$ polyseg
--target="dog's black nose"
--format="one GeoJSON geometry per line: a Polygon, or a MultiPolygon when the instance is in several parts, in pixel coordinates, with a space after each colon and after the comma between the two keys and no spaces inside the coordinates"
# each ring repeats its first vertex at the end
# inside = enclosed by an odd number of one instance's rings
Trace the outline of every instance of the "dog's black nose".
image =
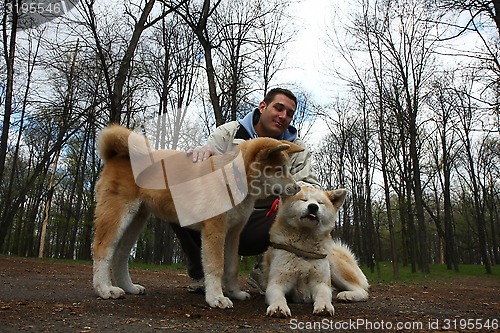
{"type": "Polygon", "coordinates": [[[318,212],[319,208],[318,204],[312,203],[308,205],[308,210],[309,212],[314,214],[318,212]]]}

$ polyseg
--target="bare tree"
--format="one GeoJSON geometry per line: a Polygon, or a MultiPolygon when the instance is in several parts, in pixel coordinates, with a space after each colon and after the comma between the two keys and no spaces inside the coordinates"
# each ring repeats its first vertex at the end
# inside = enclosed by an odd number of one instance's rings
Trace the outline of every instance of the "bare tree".
{"type": "Polygon", "coordinates": [[[211,0],[204,0],[200,7],[197,3],[185,2],[180,3],[172,1],[165,4],[167,7],[172,10],[183,19],[186,24],[191,28],[202,48],[205,61],[205,71],[207,76],[207,80],[210,100],[213,109],[216,122],[216,127],[224,123],[224,119],[217,87],[217,82],[215,64],[213,56],[213,50],[216,46],[216,42],[214,32],[213,23],[209,21],[213,16],[222,0],[218,0],[212,5],[211,0]]]}
{"type": "Polygon", "coordinates": [[[222,114],[224,122],[236,120],[238,112],[242,113],[241,107],[247,102],[248,96],[252,90],[251,79],[252,73],[249,71],[253,66],[251,55],[253,51],[252,46],[253,43],[251,33],[255,29],[254,22],[264,15],[261,8],[263,3],[259,1],[239,0],[239,1],[222,2],[214,16],[214,23],[217,31],[220,37],[220,41],[217,48],[215,49],[219,65],[218,68],[217,81],[220,92],[220,101],[223,114],[222,114]]]}
{"type": "Polygon", "coordinates": [[[386,208],[388,222],[394,277],[398,277],[398,261],[396,247],[395,235],[391,204],[390,187],[388,176],[388,155],[386,146],[387,136],[390,132],[387,121],[388,109],[385,102],[386,69],[385,60],[382,51],[382,40],[378,37],[383,34],[386,28],[386,22],[383,17],[378,17],[377,7],[370,7],[369,1],[360,1],[360,12],[354,15],[352,25],[346,28],[348,35],[354,38],[341,39],[338,31],[329,36],[329,41],[340,53],[349,66],[354,75],[348,74],[335,70],[335,75],[348,82],[359,101],[359,108],[363,116],[363,148],[364,154],[363,158],[366,178],[365,187],[368,193],[367,208],[369,215],[374,215],[371,211],[371,186],[368,178],[370,174],[371,135],[370,117],[378,127],[378,141],[380,145],[380,166],[382,174],[386,208]],[[359,63],[357,54],[361,48],[368,56],[368,64],[359,63]]]}
{"type": "MultiPolygon", "coordinates": [[[[260,84],[258,73],[265,71],[266,80],[264,84],[265,90],[281,63],[277,55],[287,41],[285,33],[273,33],[268,29],[283,29],[278,27],[284,16],[286,7],[284,0],[262,1],[239,0],[235,1],[216,1],[204,0],[203,2],[193,3],[183,5],[175,11],[193,31],[203,51],[207,81],[208,94],[214,116],[216,127],[230,120],[235,120],[242,111],[252,104],[252,95],[260,84]],[[261,53],[264,47],[265,57],[261,53]]],[[[175,2],[170,2],[169,8],[173,7],[175,2]]]]}
{"type": "Polygon", "coordinates": [[[463,145],[464,155],[463,165],[468,175],[467,183],[473,199],[473,204],[479,241],[479,248],[482,260],[487,274],[491,274],[491,263],[488,250],[488,245],[486,231],[485,206],[479,170],[479,163],[475,161],[482,155],[481,151],[485,142],[487,136],[483,136],[482,140],[478,143],[477,153],[474,152],[474,136],[473,134],[476,130],[475,125],[481,115],[478,104],[471,98],[472,94],[470,90],[476,78],[474,71],[466,83],[460,87],[456,88],[456,93],[454,94],[458,100],[459,104],[457,110],[459,114],[458,118],[460,123],[460,139],[463,145]]]}
{"type": "Polygon", "coordinates": [[[497,118],[497,130],[500,117],[498,93],[499,88],[498,84],[500,75],[500,55],[498,51],[499,47],[500,33],[500,3],[496,0],[436,0],[435,2],[442,13],[438,23],[445,27],[444,31],[450,31],[445,35],[440,37],[439,41],[446,42],[453,42],[454,40],[474,34],[483,47],[477,47],[471,48],[468,42],[464,44],[460,42],[456,43],[452,51],[447,53],[452,56],[456,56],[467,57],[480,64],[480,68],[484,68],[484,82],[485,90],[493,90],[490,96],[482,94],[474,97],[480,99],[496,110],[497,118]],[[466,18],[467,20],[464,25],[463,20],[457,22],[457,18],[466,18]]]}
{"type": "Polygon", "coordinates": [[[3,180],[5,165],[5,161],[7,154],[7,150],[9,133],[13,108],[14,80],[14,72],[16,52],[17,42],[18,23],[19,17],[17,2],[18,1],[13,0],[3,2],[4,9],[2,13],[2,34],[3,54],[6,70],[6,83],[2,90],[5,89],[3,124],[0,139],[0,180],[3,180]],[[12,9],[10,16],[7,10],[7,5],[10,4],[12,9]]]}
{"type": "MultiPolygon", "coordinates": [[[[444,216],[443,219],[444,225],[445,259],[448,269],[459,270],[458,264],[458,260],[456,252],[455,237],[453,230],[452,202],[451,198],[452,192],[451,184],[452,180],[452,173],[459,151],[457,127],[453,125],[458,121],[456,120],[457,100],[453,88],[453,83],[455,79],[453,73],[446,75],[446,73],[441,77],[437,77],[432,85],[433,89],[427,101],[427,103],[433,112],[436,131],[437,132],[435,152],[433,157],[438,178],[440,185],[440,191],[434,194],[442,193],[443,197],[444,216]]],[[[439,210],[435,219],[439,231],[441,228],[439,214],[439,210]]],[[[435,215],[429,210],[430,216],[435,215]]]]}
{"type": "Polygon", "coordinates": [[[322,114],[322,107],[315,102],[310,93],[299,87],[294,88],[294,93],[297,98],[297,105],[292,123],[293,126],[297,129],[298,133],[302,139],[307,140],[308,136],[311,134],[314,127],[315,122],[318,116],[322,114]]]}
{"type": "MultiPolygon", "coordinates": [[[[148,43],[143,43],[140,48],[141,53],[140,60],[142,69],[148,77],[147,85],[155,91],[158,99],[158,109],[152,123],[154,129],[146,128],[146,133],[154,136],[155,149],[177,149],[193,146],[192,139],[186,134],[189,133],[188,108],[194,97],[199,64],[199,58],[197,54],[199,48],[192,30],[177,16],[163,18],[160,24],[154,27],[148,43]]],[[[138,249],[136,255],[158,264],[171,263],[176,244],[172,229],[167,223],[157,218],[151,218],[148,224],[150,231],[139,243],[144,243],[138,249]],[[152,247],[153,251],[153,256],[147,256],[143,251],[152,247]]]]}
{"type": "MultiPolygon", "coordinates": [[[[49,217],[52,198],[54,191],[54,183],[55,175],[57,168],[61,151],[60,149],[55,151],[55,156],[53,164],[53,170],[51,174],[49,185],[48,196],[46,204],[45,213],[44,219],[42,223],[42,229],[40,237],[40,243],[38,257],[41,258],[44,256],[44,251],[46,231],[48,221],[49,217]]],[[[75,48],[70,70],[68,84],[67,93],[64,99],[63,112],[65,114],[70,114],[71,103],[73,102],[74,87],[75,67],[76,62],[78,54],[79,42],[77,41],[75,48]]],[[[64,124],[67,120],[63,118],[61,128],[67,127],[64,124]]]]}
{"type": "MultiPolygon", "coordinates": [[[[271,11],[272,15],[264,15],[259,18],[256,23],[256,28],[254,31],[256,43],[255,57],[255,61],[257,65],[256,72],[259,73],[262,79],[262,89],[265,96],[274,77],[282,67],[285,57],[286,47],[293,39],[295,32],[294,28],[290,23],[294,19],[287,14],[288,2],[279,0],[274,3],[274,6],[271,11]]],[[[272,6],[274,2],[269,2],[272,6]]]]}
{"type": "Polygon", "coordinates": [[[109,53],[105,50],[96,18],[97,18],[94,8],[95,0],[85,0],[81,2],[80,12],[85,21],[85,25],[89,30],[94,40],[96,51],[104,74],[109,102],[110,113],[109,120],[110,123],[120,123],[122,110],[124,104],[123,95],[124,86],[128,77],[134,55],[141,36],[144,31],[155,24],[175,9],[183,4],[189,2],[186,0],[180,1],[177,5],[167,10],[163,10],[157,17],[149,18],[156,1],[152,0],[146,1],[144,5],[136,5],[132,2],[125,7],[125,14],[133,21],[132,35],[125,45],[116,73],[113,72],[114,66],[109,66],[115,59],[109,59],[109,53]]]}
{"type": "Polygon", "coordinates": [[[199,64],[198,47],[194,36],[190,28],[186,26],[178,16],[166,17],[155,27],[147,43],[143,43],[140,48],[141,54],[138,60],[141,64],[141,72],[145,73],[147,79],[145,83],[148,87],[151,87],[150,91],[154,91],[158,100],[158,108],[154,117],[155,128],[153,132],[145,131],[153,135],[156,149],[180,149],[179,145],[188,146],[192,145],[184,135],[189,124],[187,120],[188,108],[195,96],[195,88],[197,81],[199,64]]]}
{"type": "Polygon", "coordinates": [[[426,226],[424,211],[419,149],[420,145],[418,129],[420,116],[422,112],[422,92],[426,82],[433,73],[432,69],[433,51],[436,41],[432,34],[433,25],[429,23],[432,13],[429,9],[417,2],[406,2],[406,7],[396,7],[396,11],[392,12],[390,8],[386,7],[388,15],[387,21],[395,25],[378,36],[383,47],[380,51],[384,56],[385,60],[391,68],[390,74],[393,79],[393,87],[401,92],[402,97],[399,101],[404,103],[401,109],[405,110],[408,122],[409,146],[409,152],[413,174],[413,181],[412,188],[414,196],[416,214],[418,225],[418,236],[420,249],[420,267],[423,272],[429,272],[426,226]],[[394,35],[395,29],[398,33],[394,35]]]}

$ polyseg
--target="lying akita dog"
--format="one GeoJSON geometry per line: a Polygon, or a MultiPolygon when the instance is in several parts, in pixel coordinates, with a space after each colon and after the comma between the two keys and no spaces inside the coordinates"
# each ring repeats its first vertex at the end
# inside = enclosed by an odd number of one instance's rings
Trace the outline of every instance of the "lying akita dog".
{"type": "Polygon", "coordinates": [[[368,298],[367,290],[369,286],[365,276],[358,266],[353,254],[348,247],[339,242],[332,239],[331,234],[334,227],[338,209],[342,206],[346,195],[346,190],[342,189],[326,192],[321,190],[304,187],[299,193],[292,197],[282,199],[280,203],[277,218],[270,230],[270,248],[265,252],[263,273],[266,281],[266,289],[267,315],[272,316],[284,317],[291,316],[291,311],[287,304],[287,297],[294,303],[314,303],[313,313],[323,315],[334,315],[334,309],[332,302],[332,285],[342,292],[337,294],[337,299],[347,301],[362,301],[368,298]]]}
{"type": "Polygon", "coordinates": [[[189,227],[201,231],[203,267],[205,276],[206,300],[211,307],[228,308],[233,306],[232,301],[223,295],[223,284],[229,297],[240,300],[249,298],[249,294],[241,290],[238,281],[238,253],[239,235],[253,209],[256,200],[271,195],[293,195],[300,191],[289,172],[289,155],[304,149],[290,142],[285,143],[271,138],[259,138],[242,142],[237,152],[213,156],[201,163],[193,163],[186,153],[163,150],[152,151],[140,146],[149,147],[149,142],[144,137],[118,125],[113,125],[101,131],[98,144],[99,153],[105,164],[96,188],[95,232],[93,246],[93,286],[98,295],[104,299],[122,297],[125,293],[142,294],[146,291],[143,286],[133,283],[129,275],[128,262],[130,252],[150,213],[166,221],[186,225],[179,216],[179,208],[184,203],[184,216],[195,215],[224,206],[221,198],[222,192],[214,194],[212,186],[207,175],[218,172],[222,180],[222,190],[232,191],[230,209],[214,216],[206,215],[206,220],[190,221],[189,227]],[[191,194],[175,198],[174,189],[191,188],[191,194]],[[243,187],[247,193],[239,193],[241,200],[236,200],[236,192],[243,187]],[[229,162],[240,155],[241,165],[229,162]],[[186,175],[190,176],[191,182],[178,182],[186,175]],[[200,198],[200,193],[193,193],[193,188],[197,192],[201,192],[202,201],[193,199],[195,194],[200,198]],[[116,284],[112,284],[111,271],[116,284]],[[169,170],[172,177],[165,177],[169,170]],[[133,168],[134,162],[141,167],[133,168]],[[239,179],[241,175],[245,175],[245,179],[239,179]]]}

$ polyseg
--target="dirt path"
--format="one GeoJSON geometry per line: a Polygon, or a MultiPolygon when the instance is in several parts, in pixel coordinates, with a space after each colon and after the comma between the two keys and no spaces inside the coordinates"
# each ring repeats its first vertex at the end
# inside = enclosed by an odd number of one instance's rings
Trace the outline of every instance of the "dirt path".
{"type": "Polygon", "coordinates": [[[117,300],[102,300],[95,296],[91,285],[92,267],[88,265],[74,263],[44,262],[33,259],[0,256],[0,332],[162,332],[185,332],[190,330],[205,332],[289,332],[295,330],[319,329],[326,331],[398,331],[443,331],[491,331],[500,324],[500,279],[481,277],[458,278],[444,283],[440,281],[425,281],[420,285],[410,285],[372,286],[368,302],[350,304],[334,303],[336,312],[334,318],[312,316],[312,304],[291,304],[292,318],[286,319],[269,318],[265,316],[266,307],[264,297],[251,290],[252,299],[244,302],[235,302],[235,308],[226,310],[212,309],[207,306],[202,295],[190,294],[185,290],[188,280],[183,271],[154,271],[132,270],[133,280],[147,287],[147,295],[131,296],[117,300]]]}

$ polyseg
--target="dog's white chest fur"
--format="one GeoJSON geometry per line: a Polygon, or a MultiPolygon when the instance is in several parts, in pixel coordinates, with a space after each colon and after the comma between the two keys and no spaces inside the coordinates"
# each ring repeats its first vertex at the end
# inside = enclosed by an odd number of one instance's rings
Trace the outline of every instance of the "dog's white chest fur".
{"type": "Polygon", "coordinates": [[[273,273],[277,275],[279,280],[283,281],[287,285],[289,290],[286,295],[293,303],[313,303],[315,293],[315,289],[318,284],[324,283],[330,286],[330,272],[328,259],[310,259],[302,258],[293,253],[289,253],[285,250],[273,249],[272,254],[276,266],[282,268],[273,273]]]}

